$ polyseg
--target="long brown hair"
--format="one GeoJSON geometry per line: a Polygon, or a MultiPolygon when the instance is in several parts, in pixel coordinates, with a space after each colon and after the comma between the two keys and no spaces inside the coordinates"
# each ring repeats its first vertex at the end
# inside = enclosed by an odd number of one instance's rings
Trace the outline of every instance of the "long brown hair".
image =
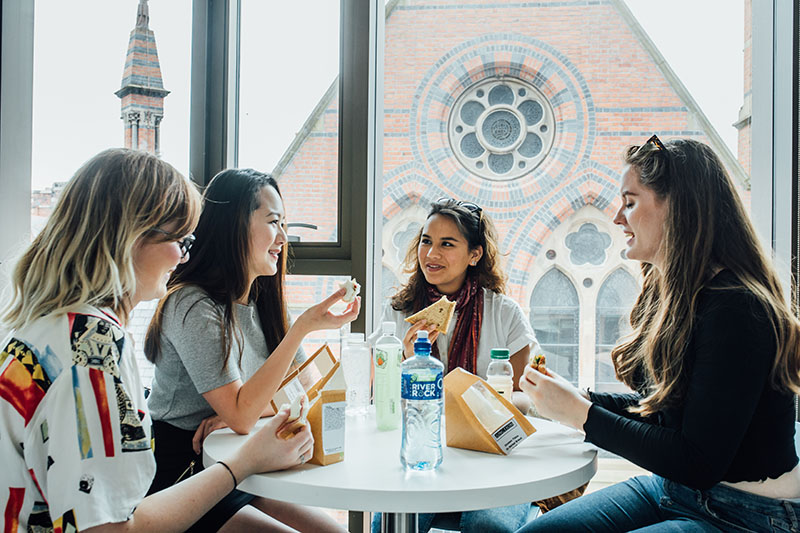
{"type": "MultiPolygon", "coordinates": [[[[497,233],[491,218],[480,209],[469,208],[460,202],[452,199],[433,203],[427,219],[435,215],[441,215],[449,218],[455,223],[461,234],[467,240],[470,251],[482,246],[483,254],[475,266],[468,266],[468,274],[476,277],[480,287],[485,288],[497,293],[505,293],[506,278],[500,267],[497,233]]],[[[427,294],[428,285],[420,266],[417,252],[422,234],[422,228],[419,234],[412,240],[406,253],[404,264],[404,272],[411,274],[410,278],[397,294],[392,297],[391,304],[394,309],[406,313],[418,311],[428,305],[427,294]]]]}
{"type": "Polygon", "coordinates": [[[642,291],[631,313],[632,333],[628,340],[613,349],[611,355],[618,378],[632,388],[644,391],[646,396],[631,411],[645,416],[681,401],[686,391],[688,375],[684,356],[695,320],[698,295],[714,273],[722,269],[730,270],[741,285],[737,288],[750,291],[762,306],[775,334],[777,350],[770,375],[771,385],[779,390],[800,392],[800,323],[792,314],[784,296],[778,276],[768,256],[763,249],[736,190],[720,160],[707,145],[693,140],[683,139],[666,142],[663,150],[640,150],[634,146],[627,150],[624,161],[638,173],[642,185],[652,190],[659,198],[667,201],[667,212],[661,249],[663,260],[662,271],[649,264],[642,264],[644,280],[642,291]]]}
{"type": "Polygon", "coordinates": [[[64,313],[83,305],[111,308],[123,322],[127,322],[131,297],[137,288],[133,257],[134,244],[150,230],[165,224],[176,224],[174,233],[178,235],[188,234],[197,222],[201,207],[200,195],[192,184],[173,167],[152,154],[128,149],[109,149],[93,157],[78,170],[66,186],[51,216],[16,265],[12,278],[13,295],[2,319],[11,328],[16,328],[45,314],[64,313]]]}
{"type": "MultiPolygon", "coordinates": [[[[200,288],[222,309],[221,324],[224,360],[222,368],[227,367],[234,338],[241,341],[241,332],[237,325],[234,311],[235,301],[249,289],[249,300],[255,302],[268,348],[273,351],[286,335],[289,326],[284,290],[288,242],[283,246],[279,255],[277,273],[272,276],[259,276],[248,289],[248,260],[250,253],[249,229],[251,216],[260,206],[260,192],[265,187],[271,187],[281,196],[277,183],[270,175],[250,169],[228,169],[217,174],[209,184],[204,194],[205,205],[195,232],[196,239],[187,262],[178,266],[169,282],[167,296],[161,300],[149,327],[145,342],[145,355],[152,362],[157,362],[161,349],[161,337],[164,307],[168,299],[181,288],[192,285],[200,288]]],[[[242,343],[239,341],[239,362],[242,356],[242,343]]]]}

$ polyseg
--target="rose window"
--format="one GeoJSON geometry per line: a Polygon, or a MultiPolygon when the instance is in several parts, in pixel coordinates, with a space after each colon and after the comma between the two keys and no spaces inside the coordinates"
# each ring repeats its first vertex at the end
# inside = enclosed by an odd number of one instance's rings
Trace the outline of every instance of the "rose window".
{"type": "Polygon", "coordinates": [[[498,79],[492,78],[477,83],[460,95],[452,109],[448,127],[450,144],[458,160],[474,174],[491,180],[507,180],[519,177],[531,171],[541,163],[549,151],[554,137],[554,117],[552,108],[543,94],[527,82],[517,79],[498,79]]]}

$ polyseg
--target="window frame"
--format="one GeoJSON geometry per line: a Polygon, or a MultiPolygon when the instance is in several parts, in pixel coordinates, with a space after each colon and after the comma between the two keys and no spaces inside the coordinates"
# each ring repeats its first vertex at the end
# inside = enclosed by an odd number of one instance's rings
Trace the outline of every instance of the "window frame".
{"type": "MultiPolygon", "coordinates": [[[[32,135],[34,18],[34,3],[26,0],[5,0],[0,3],[0,196],[6,199],[3,209],[3,230],[0,234],[0,266],[5,267],[5,263],[18,251],[31,231],[32,135]]],[[[8,281],[7,276],[0,276],[0,293],[4,293],[8,281]]]]}
{"type": "MultiPolygon", "coordinates": [[[[382,221],[374,206],[381,206],[382,177],[382,139],[376,133],[382,130],[383,113],[382,60],[385,11],[379,0],[352,2],[342,0],[340,22],[339,131],[337,219],[339,231],[337,242],[300,242],[292,244],[290,273],[304,275],[351,275],[362,284],[362,313],[352,325],[353,331],[372,331],[380,309],[380,271],[371,267],[380,261],[380,234],[382,221]]],[[[192,75],[192,98],[190,144],[191,178],[203,186],[221,169],[237,165],[241,0],[193,0],[192,75]]]]}

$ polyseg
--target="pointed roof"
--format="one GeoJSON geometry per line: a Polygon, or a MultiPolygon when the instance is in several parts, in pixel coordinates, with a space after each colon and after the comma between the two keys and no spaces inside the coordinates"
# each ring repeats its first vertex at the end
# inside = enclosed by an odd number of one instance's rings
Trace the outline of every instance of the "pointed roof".
{"type": "Polygon", "coordinates": [[[163,97],[170,93],[164,89],[154,33],[149,27],[149,11],[147,0],[139,0],[137,11],[136,25],[130,34],[121,88],[115,93],[120,99],[131,93],[163,97]]]}
{"type": "MultiPolygon", "coordinates": [[[[611,0],[611,4],[615,7],[662,73],[667,81],[687,108],[690,114],[699,124],[708,137],[709,144],[720,158],[733,179],[744,186],[748,191],[750,187],[750,178],[710,121],[677,75],[670,66],[623,0],[611,0]]],[[[294,157],[337,93],[339,77],[338,75],[316,106],[279,161],[272,173],[277,180],[294,157]]],[[[388,19],[400,0],[388,0],[385,6],[385,19],[388,19]]]]}
{"type": "Polygon", "coordinates": [[[732,173],[732,178],[745,186],[746,189],[750,190],[750,178],[734,155],[678,76],[672,69],[655,44],[650,38],[623,0],[612,0],[612,4],[617,8],[622,17],[628,24],[632,31],[673,89],[706,134],[710,145],[723,162],[727,170],[732,173]]]}

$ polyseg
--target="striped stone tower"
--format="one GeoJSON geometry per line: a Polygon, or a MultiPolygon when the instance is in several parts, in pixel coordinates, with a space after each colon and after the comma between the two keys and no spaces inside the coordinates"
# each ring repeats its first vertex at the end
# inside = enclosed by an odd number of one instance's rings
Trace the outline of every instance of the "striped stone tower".
{"type": "Polygon", "coordinates": [[[163,100],[170,92],[164,89],[154,34],[149,27],[149,13],[147,0],[139,0],[136,24],[130,35],[121,87],[115,94],[121,99],[121,118],[124,123],[125,147],[151,152],[160,155],[160,124],[164,114],[163,100]]]}

